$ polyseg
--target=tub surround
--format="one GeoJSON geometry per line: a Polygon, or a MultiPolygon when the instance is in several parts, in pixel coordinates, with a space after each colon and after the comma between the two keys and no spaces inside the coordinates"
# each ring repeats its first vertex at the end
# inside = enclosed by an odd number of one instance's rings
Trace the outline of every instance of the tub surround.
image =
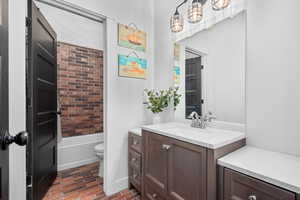
{"type": "Polygon", "coordinates": [[[227,145],[238,141],[246,138],[245,133],[241,132],[219,129],[211,128],[209,127],[205,129],[193,128],[187,123],[169,122],[171,123],[167,123],[152,125],[142,126],[142,129],[148,131],[169,137],[186,142],[204,147],[210,149],[217,149],[227,145]]]}
{"type": "Polygon", "coordinates": [[[99,133],[97,134],[93,134],[81,136],[69,137],[63,138],[61,142],[58,143],[58,159],[57,157],[58,165],[58,169],[59,171],[72,168],[78,167],[98,161],[98,159],[94,151],[94,147],[98,144],[102,142],[104,142],[104,135],[103,133],[99,133]]]}
{"type": "Polygon", "coordinates": [[[218,162],[219,165],[236,171],[241,173],[258,179],[299,194],[300,194],[300,157],[298,157],[286,154],[269,151],[249,146],[247,146],[219,159],[218,162]]]}

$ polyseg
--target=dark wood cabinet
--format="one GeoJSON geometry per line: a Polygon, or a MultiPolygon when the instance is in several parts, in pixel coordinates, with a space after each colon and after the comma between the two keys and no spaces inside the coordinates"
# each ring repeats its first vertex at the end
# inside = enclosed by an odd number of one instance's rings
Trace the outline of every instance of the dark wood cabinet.
{"type": "Polygon", "coordinates": [[[156,134],[147,132],[143,132],[144,148],[144,169],[145,191],[145,197],[148,199],[153,199],[153,196],[156,197],[175,200],[206,200],[206,171],[207,160],[206,158],[207,150],[199,146],[180,141],[156,134]]]}
{"type": "Polygon", "coordinates": [[[188,199],[189,200],[206,200],[206,178],[207,154],[207,150],[201,147],[176,140],[171,139],[169,142],[170,144],[170,148],[168,151],[168,195],[171,199],[178,200],[188,199]]]}
{"type": "Polygon", "coordinates": [[[139,192],[143,191],[142,190],[142,181],[143,183],[142,176],[142,137],[138,135],[132,134],[134,133],[129,133],[128,142],[128,164],[129,184],[129,188],[133,187],[139,192]]]}
{"type": "Polygon", "coordinates": [[[296,194],[265,182],[248,176],[232,170],[230,169],[220,167],[220,175],[223,177],[220,177],[220,187],[222,187],[220,191],[222,193],[219,197],[220,200],[296,200],[297,198],[296,194]]]}
{"type": "Polygon", "coordinates": [[[245,145],[245,139],[236,142],[218,149],[213,150],[171,138],[147,131],[143,130],[142,135],[143,150],[142,157],[143,162],[142,173],[142,199],[151,200],[161,200],[165,199],[170,200],[217,200],[217,168],[216,163],[218,158],[227,154],[245,145]]]}
{"type": "Polygon", "coordinates": [[[157,191],[161,196],[166,197],[167,195],[168,172],[168,153],[167,149],[170,145],[166,137],[155,134],[143,134],[144,144],[144,149],[146,149],[144,152],[144,181],[157,191]]]}

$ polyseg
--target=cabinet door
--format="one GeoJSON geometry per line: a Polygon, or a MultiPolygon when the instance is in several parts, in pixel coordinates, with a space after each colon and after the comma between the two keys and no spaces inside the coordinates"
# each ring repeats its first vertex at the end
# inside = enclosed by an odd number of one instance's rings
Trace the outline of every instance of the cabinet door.
{"type": "Polygon", "coordinates": [[[198,146],[176,140],[171,139],[171,148],[167,151],[169,151],[168,158],[168,195],[171,199],[176,200],[206,200],[206,162],[206,149],[198,146]]]}
{"type": "Polygon", "coordinates": [[[144,149],[144,180],[148,183],[159,193],[163,196],[166,196],[167,192],[167,161],[168,153],[164,148],[167,144],[167,138],[153,133],[149,133],[145,131],[144,133],[143,131],[144,149]]]}
{"type": "Polygon", "coordinates": [[[224,175],[224,200],[261,200],[295,200],[296,198],[295,194],[291,192],[285,190],[274,186],[264,182],[245,175],[239,173],[225,168],[224,175]]]}

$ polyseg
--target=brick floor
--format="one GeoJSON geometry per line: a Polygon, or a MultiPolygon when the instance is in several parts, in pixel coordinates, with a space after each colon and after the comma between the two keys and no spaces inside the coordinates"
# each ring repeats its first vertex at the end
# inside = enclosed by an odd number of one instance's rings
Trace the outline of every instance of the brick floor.
{"type": "Polygon", "coordinates": [[[42,200],[140,200],[140,197],[135,190],[125,190],[115,195],[108,197],[104,195],[103,188],[103,180],[97,176],[98,172],[98,163],[92,163],[94,164],[86,165],[81,167],[65,170],[58,173],[58,176],[54,183],[51,187],[48,192],[42,200]]]}

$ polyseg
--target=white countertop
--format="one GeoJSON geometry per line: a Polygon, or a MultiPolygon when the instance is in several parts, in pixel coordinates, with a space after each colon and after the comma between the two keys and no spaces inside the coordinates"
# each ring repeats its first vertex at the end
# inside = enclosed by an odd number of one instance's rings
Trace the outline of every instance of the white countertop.
{"type": "Polygon", "coordinates": [[[220,129],[210,128],[203,129],[195,128],[191,128],[190,124],[174,122],[170,123],[157,124],[153,125],[142,126],[142,129],[162,135],[177,139],[186,142],[198,145],[204,147],[212,149],[216,149],[221,147],[227,145],[245,138],[245,133],[220,129]]]}
{"type": "Polygon", "coordinates": [[[218,160],[218,164],[225,167],[253,177],[291,191],[300,194],[300,157],[298,157],[286,154],[274,152],[269,151],[249,146],[247,146],[238,150],[223,157],[218,160]]]}
{"type": "Polygon", "coordinates": [[[139,136],[142,136],[142,129],[140,128],[136,128],[129,130],[129,132],[135,134],[139,136]]]}

